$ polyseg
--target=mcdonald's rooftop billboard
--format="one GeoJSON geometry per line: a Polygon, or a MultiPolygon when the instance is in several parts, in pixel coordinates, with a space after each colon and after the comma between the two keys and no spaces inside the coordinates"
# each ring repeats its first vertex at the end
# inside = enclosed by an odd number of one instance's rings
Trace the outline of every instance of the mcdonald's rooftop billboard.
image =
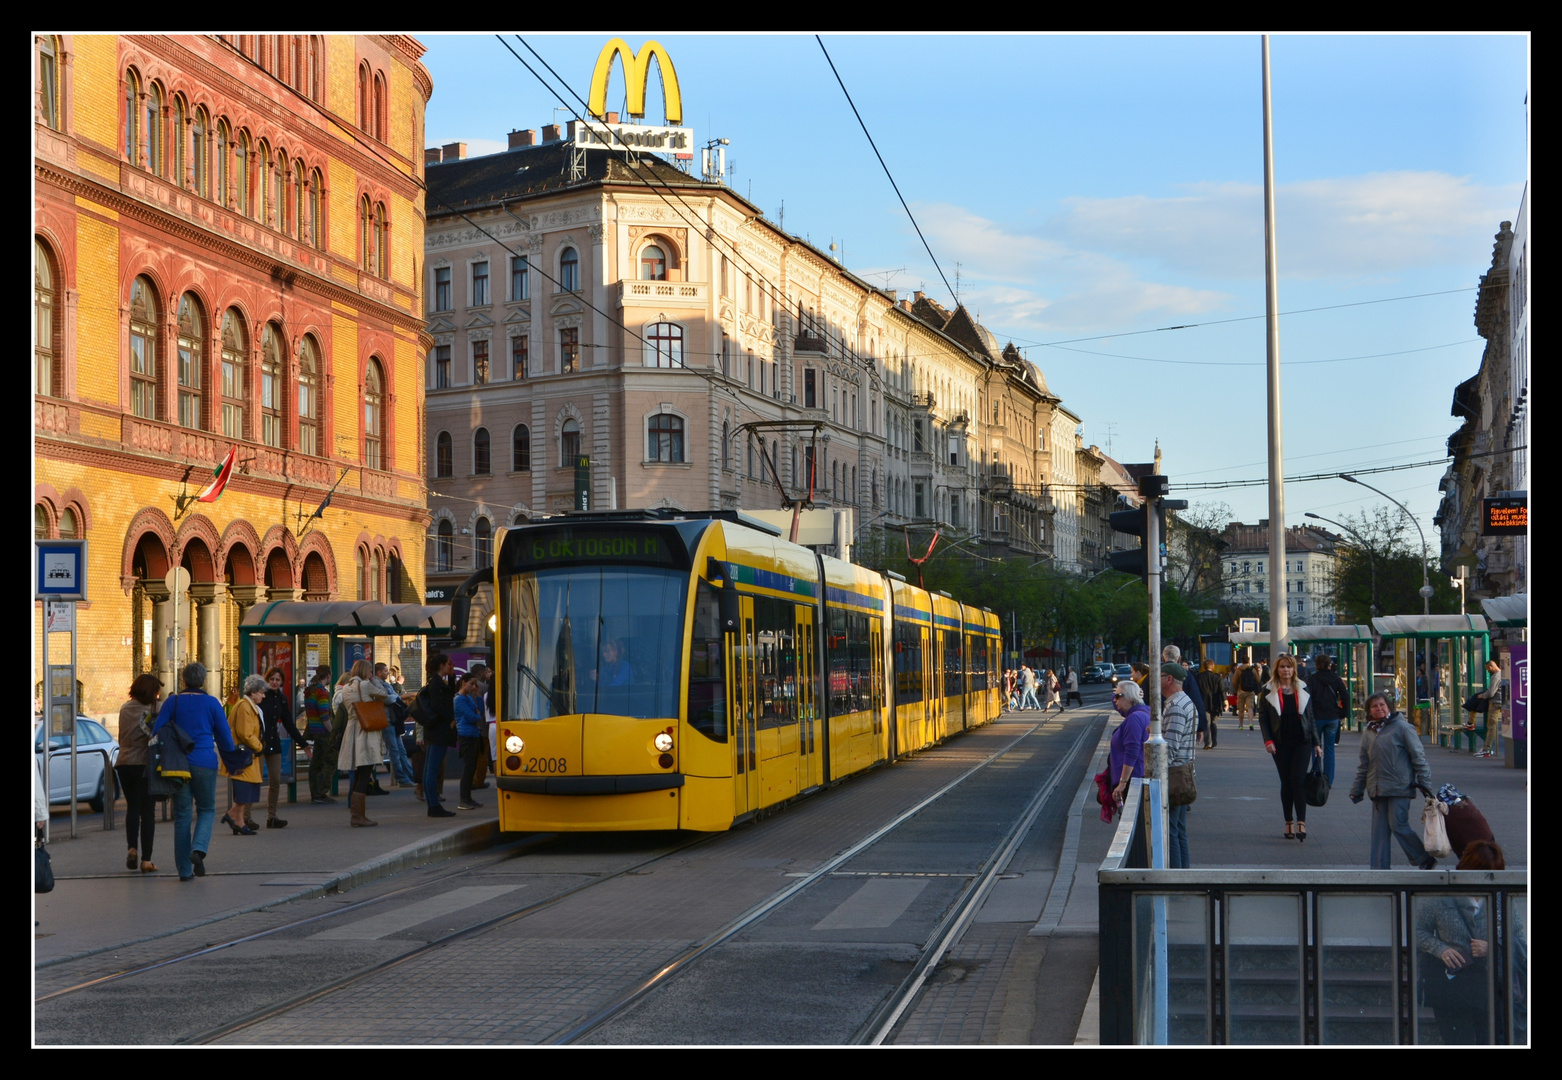
{"type": "Polygon", "coordinates": [[[694,151],[694,134],[692,128],[678,127],[630,125],[591,120],[585,123],[570,121],[568,127],[568,139],[578,147],[590,149],[633,150],[663,154],[682,160],[692,160],[694,151]]]}

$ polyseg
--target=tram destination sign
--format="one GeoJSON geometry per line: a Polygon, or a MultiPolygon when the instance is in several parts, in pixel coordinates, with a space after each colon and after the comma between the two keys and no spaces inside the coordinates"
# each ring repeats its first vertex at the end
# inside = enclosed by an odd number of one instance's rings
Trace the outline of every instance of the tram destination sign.
{"type": "Polygon", "coordinates": [[[513,573],[548,567],[584,565],[646,565],[685,568],[688,564],[683,541],[675,529],[644,525],[568,525],[562,526],[515,530],[504,539],[503,571],[513,573]]]}
{"type": "Polygon", "coordinates": [[[1528,532],[1527,509],[1527,498],[1484,498],[1483,502],[1482,535],[1524,535],[1528,532]]]}

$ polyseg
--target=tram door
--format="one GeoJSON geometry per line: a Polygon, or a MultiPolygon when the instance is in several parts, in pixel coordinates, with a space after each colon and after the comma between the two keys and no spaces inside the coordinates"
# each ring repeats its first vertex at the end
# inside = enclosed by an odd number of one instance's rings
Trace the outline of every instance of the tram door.
{"type": "Polygon", "coordinates": [[[820,737],[814,679],[815,671],[814,608],[799,604],[794,606],[796,620],[794,641],[796,653],[794,684],[795,694],[795,714],[798,724],[798,791],[823,784],[823,741],[820,737]]]}
{"type": "Polygon", "coordinates": [[[869,629],[870,671],[870,700],[872,709],[875,756],[875,760],[887,760],[889,751],[886,730],[889,726],[885,722],[886,714],[884,656],[881,619],[873,617],[868,620],[869,629]]]}
{"type": "Polygon", "coordinates": [[[759,781],[756,739],[756,649],[753,598],[745,596],[740,598],[740,632],[732,637],[732,653],[728,666],[732,684],[728,698],[731,711],[729,729],[733,734],[734,818],[757,808],[759,804],[759,781]]]}
{"type": "Polygon", "coordinates": [[[921,627],[920,631],[922,642],[921,655],[924,692],[923,699],[923,746],[931,745],[941,739],[943,734],[941,721],[942,703],[941,669],[942,662],[939,636],[927,627],[921,627]]]}

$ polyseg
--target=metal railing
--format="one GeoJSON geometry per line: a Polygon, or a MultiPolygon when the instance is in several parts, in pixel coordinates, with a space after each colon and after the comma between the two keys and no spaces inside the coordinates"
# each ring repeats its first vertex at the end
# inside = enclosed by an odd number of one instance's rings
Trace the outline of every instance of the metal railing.
{"type": "Polygon", "coordinates": [[[1100,1040],[1101,1044],[1528,1044],[1527,873],[1519,871],[1163,869],[1160,795],[1156,781],[1133,781],[1123,818],[1098,874],[1100,927],[1114,929],[1100,938],[1100,1040]],[[1461,953],[1462,968],[1452,974],[1440,955],[1461,927],[1487,933],[1483,947],[1461,953]]]}

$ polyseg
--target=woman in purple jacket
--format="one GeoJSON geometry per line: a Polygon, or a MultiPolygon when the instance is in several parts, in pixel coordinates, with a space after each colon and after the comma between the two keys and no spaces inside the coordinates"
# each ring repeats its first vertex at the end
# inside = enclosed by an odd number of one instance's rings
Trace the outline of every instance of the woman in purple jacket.
{"type": "Polygon", "coordinates": [[[1114,705],[1125,720],[1112,732],[1110,740],[1108,776],[1114,779],[1113,797],[1118,805],[1122,805],[1131,779],[1144,777],[1144,744],[1147,737],[1151,718],[1150,709],[1144,702],[1140,687],[1129,679],[1118,682],[1113,691],[1114,705]]]}

